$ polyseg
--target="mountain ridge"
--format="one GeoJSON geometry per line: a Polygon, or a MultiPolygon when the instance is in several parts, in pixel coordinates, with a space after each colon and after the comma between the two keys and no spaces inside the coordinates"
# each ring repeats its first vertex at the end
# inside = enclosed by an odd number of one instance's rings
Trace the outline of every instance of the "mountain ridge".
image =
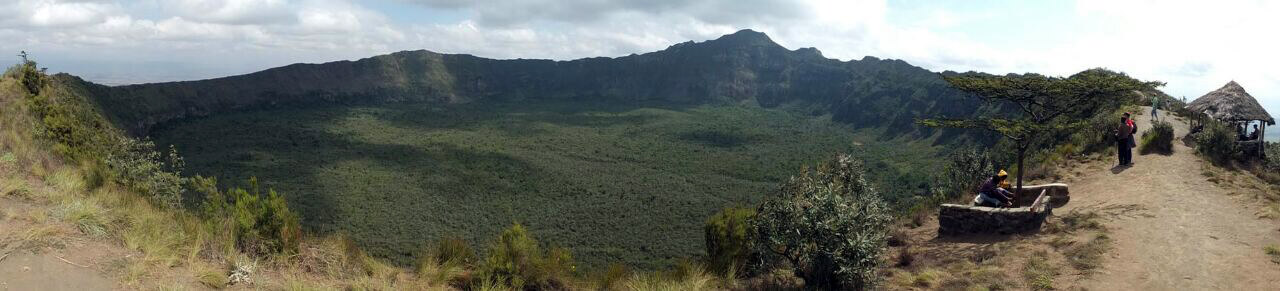
{"type": "Polygon", "coordinates": [[[742,30],[709,41],[676,43],[664,50],[618,57],[600,57],[569,60],[522,59],[496,60],[465,54],[443,54],[425,50],[403,51],[360,59],[313,64],[293,64],[246,74],[211,79],[116,86],[104,86],[62,73],[55,78],[86,91],[114,122],[136,136],[144,136],[156,125],[191,117],[262,108],[403,102],[424,102],[444,105],[474,102],[536,102],[542,100],[603,100],[615,102],[700,104],[713,103],[753,103],[767,108],[796,103],[817,115],[830,114],[833,119],[861,127],[888,127],[895,135],[911,133],[927,136],[936,130],[912,127],[914,119],[921,116],[965,116],[977,114],[984,105],[949,87],[937,74],[903,61],[870,57],[847,61],[825,58],[816,48],[786,49],[759,31],[742,30]]]}

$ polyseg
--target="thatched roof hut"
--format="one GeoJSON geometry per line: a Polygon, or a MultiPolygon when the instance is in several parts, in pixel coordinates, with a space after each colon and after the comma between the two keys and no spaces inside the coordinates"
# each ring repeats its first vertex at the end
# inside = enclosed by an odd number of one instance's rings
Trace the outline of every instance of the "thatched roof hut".
{"type": "Polygon", "coordinates": [[[1253,121],[1257,120],[1265,122],[1269,125],[1275,125],[1275,120],[1263,108],[1256,99],[1247,93],[1238,83],[1231,81],[1222,87],[1206,94],[1188,104],[1186,108],[1193,112],[1202,112],[1215,119],[1231,122],[1253,121]]]}

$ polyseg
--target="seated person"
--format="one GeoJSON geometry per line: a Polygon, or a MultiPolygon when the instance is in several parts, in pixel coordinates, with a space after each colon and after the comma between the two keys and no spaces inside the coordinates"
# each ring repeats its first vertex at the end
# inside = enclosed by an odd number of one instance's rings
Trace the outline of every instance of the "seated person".
{"type": "Polygon", "coordinates": [[[1015,195],[1001,186],[1007,185],[1005,181],[1008,175],[1003,169],[998,174],[986,180],[978,189],[978,194],[975,198],[974,202],[977,206],[994,207],[1011,207],[1015,195]]]}
{"type": "Polygon", "coordinates": [[[1249,134],[1248,140],[1252,141],[1253,140],[1258,140],[1259,136],[1259,126],[1255,124],[1253,127],[1253,131],[1249,134]]]}

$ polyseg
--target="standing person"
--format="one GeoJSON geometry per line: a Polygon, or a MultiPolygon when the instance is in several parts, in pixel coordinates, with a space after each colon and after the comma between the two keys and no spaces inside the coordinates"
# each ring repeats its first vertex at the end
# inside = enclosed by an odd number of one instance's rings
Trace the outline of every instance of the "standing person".
{"type": "Polygon", "coordinates": [[[1133,128],[1129,119],[1129,114],[1125,113],[1121,118],[1118,127],[1113,132],[1116,138],[1116,142],[1118,155],[1119,165],[1123,166],[1131,164],[1131,160],[1132,154],[1130,144],[1130,139],[1132,138],[1133,128]]]}
{"type": "Polygon", "coordinates": [[[1151,102],[1152,106],[1152,109],[1151,114],[1153,122],[1158,121],[1158,111],[1160,104],[1160,98],[1156,95],[1153,94],[1151,102]]]}

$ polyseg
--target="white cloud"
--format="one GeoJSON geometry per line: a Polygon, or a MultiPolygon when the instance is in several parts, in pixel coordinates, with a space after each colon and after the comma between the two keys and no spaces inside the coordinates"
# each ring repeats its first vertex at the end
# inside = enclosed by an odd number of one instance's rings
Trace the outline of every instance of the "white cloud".
{"type": "MultiPolygon", "coordinates": [[[[407,49],[473,54],[484,57],[570,59],[597,56],[616,56],[653,51],[684,41],[711,39],[746,27],[762,31],[788,48],[817,47],[827,56],[846,60],[872,56],[901,59],[932,70],[975,70],[995,73],[1026,72],[1066,75],[1093,67],[1104,67],[1124,71],[1141,78],[1167,81],[1170,94],[1193,98],[1235,79],[1280,114],[1280,59],[1272,56],[1280,47],[1271,30],[1280,26],[1280,1],[1220,1],[1080,0],[1063,8],[1032,10],[1045,16],[1016,17],[1007,4],[967,3],[958,8],[938,3],[889,3],[884,0],[711,0],[707,1],[645,0],[492,0],[381,0],[374,3],[350,0],[189,0],[129,2],[105,1],[18,0],[0,5],[0,50],[27,50],[55,52],[63,58],[107,58],[170,63],[200,63],[224,69],[208,72],[203,78],[231,72],[246,72],[294,62],[315,62],[363,57],[407,49]],[[378,11],[387,4],[419,3],[392,7],[417,7],[426,15],[450,14],[449,20],[404,17],[405,11],[378,11]],[[914,14],[903,16],[900,5],[916,5],[914,14]]],[[[1019,2],[1021,6],[1047,5],[1043,2],[1019,2]]]]}
{"type": "Polygon", "coordinates": [[[13,4],[19,7],[9,11],[19,12],[5,16],[14,16],[18,19],[25,18],[27,25],[39,27],[71,27],[102,22],[108,14],[114,13],[118,8],[114,5],[102,3],[82,2],[29,1],[19,1],[13,4]]]}
{"type": "Polygon", "coordinates": [[[289,11],[290,7],[288,0],[172,0],[163,2],[166,7],[182,17],[198,21],[225,24],[265,24],[289,22],[292,15],[289,11]]]}

